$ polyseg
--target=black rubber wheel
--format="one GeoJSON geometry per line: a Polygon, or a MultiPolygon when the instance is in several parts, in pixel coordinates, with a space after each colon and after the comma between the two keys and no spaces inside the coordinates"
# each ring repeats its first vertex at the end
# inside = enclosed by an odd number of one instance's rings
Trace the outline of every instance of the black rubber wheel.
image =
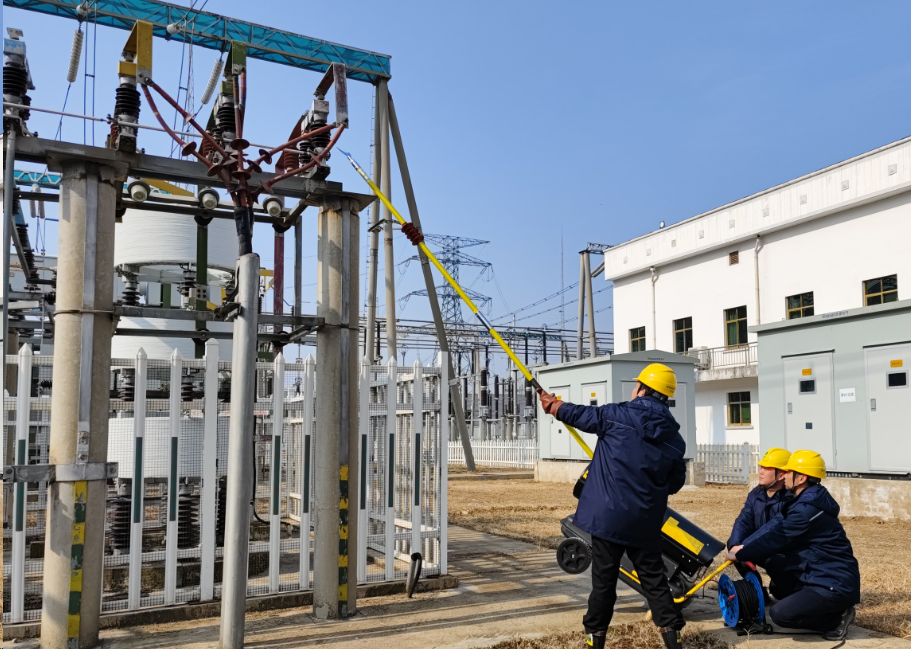
{"type": "Polygon", "coordinates": [[[592,553],[591,548],[583,539],[576,537],[570,537],[563,540],[558,547],[557,552],[557,561],[559,566],[564,572],[574,575],[584,572],[590,565],[592,561],[592,553]]]}

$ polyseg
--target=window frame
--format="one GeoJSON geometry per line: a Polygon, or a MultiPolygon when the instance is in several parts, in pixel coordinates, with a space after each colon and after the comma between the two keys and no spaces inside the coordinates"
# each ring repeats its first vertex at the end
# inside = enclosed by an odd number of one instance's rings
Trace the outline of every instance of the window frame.
{"type": "Polygon", "coordinates": [[[726,416],[727,428],[752,427],[752,404],[750,391],[727,392],[726,416]],[[732,421],[733,406],[737,406],[738,417],[740,421],[736,423],[732,421]],[[748,421],[743,421],[744,404],[747,406],[746,411],[748,421]],[[732,401],[731,396],[738,395],[738,400],[732,401]],[[743,399],[746,394],[746,400],[743,399]]]}
{"type": "Polygon", "coordinates": [[[672,333],[674,344],[674,353],[685,355],[693,346],[692,321],[692,316],[681,318],[679,318],[672,321],[672,333]],[[677,337],[678,333],[683,333],[684,348],[682,351],[678,349],[677,342],[677,337]],[[682,328],[678,329],[678,323],[682,323],[684,325],[682,328]],[[689,343],[687,346],[687,338],[689,343]]]}
{"type": "Polygon", "coordinates": [[[723,313],[724,321],[724,328],[725,346],[730,349],[747,346],[749,341],[747,327],[748,312],[746,304],[741,306],[724,309],[723,313]],[[729,338],[729,325],[735,323],[738,331],[737,342],[731,342],[729,338]],[[738,312],[738,316],[733,319],[729,319],[729,314],[732,310],[738,312]],[[739,309],[743,309],[743,317],[739,316],[739,309]],[[743,340],[739,340],[742,332],[743,340]]]}
{"type": "Polygon", "coordinates": [[[862,294],[863,306],[870,306],[898,301],[898,291],[897,272],[889,275],[883,276],[862,281],[862,294]],[[879,292],[873,293],[868,293],[867,288],[867,283],[879,281],[880,287],[879,292]],[[895,281],[895,288],[887,291],[883,289],[884,280],[894,279],[895,281]],[[869,302],[870,298],[879,298],[879,301],[871,303],[869,302]],[[895,296],[887,300],[885,296],[895,296]]]}
{"type": "Polygon", "coordinates": [[[645,350],[646,329],[644,325],[639,327],[634,327],[629,330],[630,352],[646,351],[645,350]],[[634,336],[634,332],[639,333],[641,330],[641,336],[634,336]]]}
{"type": "Polygon", "coordinates": [[[815,315],[815,298],[813,290],[785,297],[786,305],[786,320],[797,319],[804,317],[810,317],[815,315]],[[795,297],[799,302],[799,306],[795,307],[790,307],[790,300],[795,297]],[[810,304],[804,304],[804,297],[809,296],[810,304]],[[808,309],[811,313],[805,313],[808,309]]]}

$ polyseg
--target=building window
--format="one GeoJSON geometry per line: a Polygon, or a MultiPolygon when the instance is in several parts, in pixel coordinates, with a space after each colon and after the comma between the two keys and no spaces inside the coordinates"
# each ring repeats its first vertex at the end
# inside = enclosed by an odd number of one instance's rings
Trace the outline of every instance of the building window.
{"type": "Polygon", "coordinates": [[[680,354],[685,354],[693,346],[692,329],[692,317],[680,318],[674,321],[674,352],[680,354]]]}
{"type": "Polygon", "coordinates": [[[874,305],[896,301],[898,299],[897,290],[897,274],[884,277],[864,281],[864,306],[874,305]]]}
{"type": "Polygon", "coordinates": [[[645,351],[645,326],[630,329],[630,352],[645,351]]]}
{"type": "Polygon", "coordinates": [[[808,317],[814,315],[814,303],[813,292],[809,292],[786,297],[787,318],[792,319],[804,317],[808,317]]]}
{"type": "Polygon", "coordinates": [[[725,326],[726,346],[732,346],[744,345],[748,343],[747,335],[747,306],[742,306],[725,310],[725,326]]]}
{"type": "Polygon", "coordinates": [[[736,392],[728,393],[728,426],[747,426],[751,425],[751,412],[750,391],[736,392]]]}
{"type": "Polygon", "coordinates": [[[739,263],[739,251],[737,251],[729,253],[729,265],[734,265],[739,263]]]}

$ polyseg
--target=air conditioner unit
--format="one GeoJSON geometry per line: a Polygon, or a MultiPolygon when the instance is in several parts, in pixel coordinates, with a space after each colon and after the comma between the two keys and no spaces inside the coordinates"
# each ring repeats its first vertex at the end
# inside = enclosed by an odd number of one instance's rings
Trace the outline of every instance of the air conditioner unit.
{"type": "Polygon", "coordinates": [[[688,350],[687,355],[698,359],[696,369],[701,370],[707,370],[711,368],[711,352],[709,348],[702,346],[704,347],[693,347],[688,350]]]}

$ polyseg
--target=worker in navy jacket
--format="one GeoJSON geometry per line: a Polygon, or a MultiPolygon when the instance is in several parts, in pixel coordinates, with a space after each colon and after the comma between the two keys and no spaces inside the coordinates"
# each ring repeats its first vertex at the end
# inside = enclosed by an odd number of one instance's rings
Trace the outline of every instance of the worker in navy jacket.
{"type": "Polygon", "coordinates": [[[759,462],[758,485],[748,495],[745,503],[733,526],[727,545],[728,549],[741,544],[750,536],[780,512],[782,504],[788,497],[788,493],[784,486],[784,469],[791,454],[787,450],[780,448],[769,448],[759,462]]]}
{"type": "Polygon", "coordinates": [[[777,591],[772,592],[780,600],[770,608],[770,618],[780,627],[811,630],[821,633],[826,640],[843,641],[855,616],[854,607],[860,600],[860,577],[858,563],[854,556],[852,547],[838,518],[840,507],[820,482],[826,476],[824,460],[817,452],[803,450],[794,452],[785,468],[785,486],[795,496],[784,503],[779,517],[775,517],[742,543],[730,549],[728,559],[761,563],[771,556],[784,555],[784,561],[779,575],[775,576],[777,591]]]}
{"type": "Polygon", "coordinates": [[[669,495],[678,492],[685,482],[686,468],[684,457],[686,445],[667,406],[667,399],[675,394],[676,378],[672,369],[653,362],[639,376],[629,402],[599,406],[584,406],[561,402],[553,395],[539,390],[543,410],[570,426],[597,435],[598,440],[573,523],[592,536],[592,590],[584,622],[590,647],[603,647],[616,600],[616,585],[624,551],[634,565],[656,624],[661,628],[665,642],[670,649],[679,647],[679,632],[685,623],[673,603],[660,550],[660,534],[669,495]]]}

